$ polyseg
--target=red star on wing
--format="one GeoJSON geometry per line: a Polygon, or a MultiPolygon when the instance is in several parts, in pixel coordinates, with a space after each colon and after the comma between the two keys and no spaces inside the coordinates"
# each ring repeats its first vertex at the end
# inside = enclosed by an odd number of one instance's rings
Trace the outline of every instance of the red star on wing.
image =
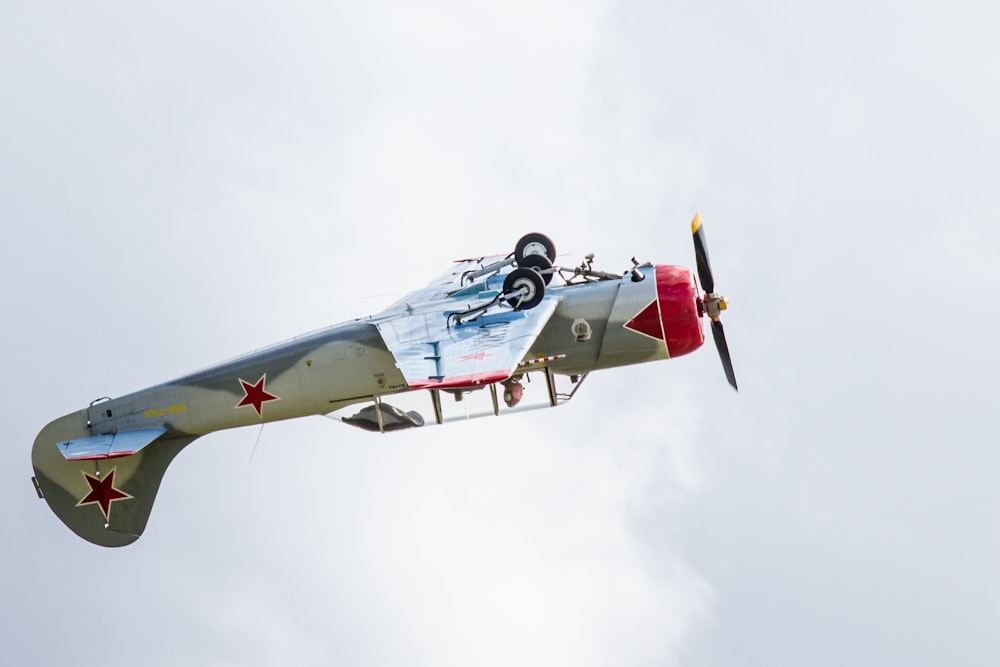
{"type": "Polygon", "coordinates": [[[260,417],[262,417],[262,407],[263,403],[281,399],[277,396],[269,393],[265,390],[266,376],[265,372],[254,385],[242,379],[238,379],[244,392],[244,396],[235,407],[252,406],[260,417]]]}
{"type": "Polygon", "coordinates": [[[496,355],[494,353],[483,350],[475,353],[465,355],[458,358],[458,361],[462,362],[473,361],[484,361],[487,357],[496,355]]]}
{"type": "Polygon", "coordinates": [[[90,487],[90,491],[75,506],[80,507],[91,504],[96,504],[100,507],[106,522],[110,521],[109,516],[112,502],[134,498],[113,485],[116,468],[112,468],[105,477],[92,476],[85,472],[81,471],[90,487]]]}

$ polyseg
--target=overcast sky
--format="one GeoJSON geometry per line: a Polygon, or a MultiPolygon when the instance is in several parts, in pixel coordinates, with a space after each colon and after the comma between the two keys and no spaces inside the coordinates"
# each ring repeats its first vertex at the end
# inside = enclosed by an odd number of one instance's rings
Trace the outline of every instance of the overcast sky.
{"type": "Polygon", "coordinates": [[[7,371],[0,493],[7,525],[0,587],[4,664],[299,665],[994,665],[1000,663],[1000,534],[997,516],[996,355],[1000,81],[999,12],[986,2],[759,2],[257,3],[5,3],[0,11],[0,273],[7,371]],[[568,265],[594,251],[601,269],[622,271],[631,257],[694,266],[688,221],[697,209],[703,213],[718,288],[731,297],[726,326],[741,392],[731,392],[711,346],[682,359],[595,374],[570,404],[555,410],[379,437],[319,417],[209,435],[190,447],[170,466],[143,539],[121,550],[97,548],[68,532],[31,489],[30,446],[42,425],[99,397],[121,395],[288,337],[378,310],[441,273],[454,258],[508,251],[524,232],[550,234],[568,265]]]}

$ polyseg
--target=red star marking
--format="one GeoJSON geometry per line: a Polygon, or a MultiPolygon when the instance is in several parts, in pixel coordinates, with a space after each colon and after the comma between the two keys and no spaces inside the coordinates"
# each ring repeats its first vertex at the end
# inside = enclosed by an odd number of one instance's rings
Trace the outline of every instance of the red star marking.
{"type": "Polygon", "coordinates": [[[105,477],[92,476],[85,472],[81,471],[90,487],[90,491],[77,503],[77,507],[93,504],[98,504],[104,516],[106,522],[110,521],[109,516],[112,502],[134,498],[133,496],[122,491],[114,486],[114,479],[116,468],[112,468],[105,477]]]}
{"type": "Polygon", "coordinates": [[[484,361],[487,357],[496,355],[494,353],[488,352],[484,350],[476,353],[466,355],[459,357],[458,361],[462,362],[473,361],[484,361]]]}
{"type": "Polygon", "coordinates": [[[279,397],[269,393],[265,390],[266,374],[265,372],[254,385],[242,379],[238,379],[245,394],[235,408],[251,405],[255,410],[259,417],[262,417],[262,407],[263,403],[275,400],[280,400],[279,397]]]}

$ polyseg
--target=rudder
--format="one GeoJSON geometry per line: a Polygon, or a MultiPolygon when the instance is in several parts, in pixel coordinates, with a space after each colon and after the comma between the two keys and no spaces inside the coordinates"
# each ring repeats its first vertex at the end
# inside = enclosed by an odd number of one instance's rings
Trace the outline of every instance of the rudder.
{"type": "Polygon", "coordinates": [[[124,546],[137,540],[144,530],[163,475],[172,460],[183,448],[199,436],[185,435],[161,438],[131,455],[76,460],[68,459],[56,445],[61,442],[92,437],[87,425],[87,410],[82,410],[54,420],[36,436],[32,451],[32,463],[39,488],[52,511],[77,535],[95,544],[110,547],[124,546]]]}

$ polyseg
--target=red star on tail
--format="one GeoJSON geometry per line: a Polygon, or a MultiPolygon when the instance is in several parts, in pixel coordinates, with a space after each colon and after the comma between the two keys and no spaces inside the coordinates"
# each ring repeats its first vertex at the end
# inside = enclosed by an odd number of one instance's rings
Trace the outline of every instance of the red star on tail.
{"type": "Polygon", "coordinates": [[[92,476],[85,472],[81,471],[90,487],[90,491],[77,503],[77,507],[93,504],[97,504],[103,513],[106,523],[110,521],[109,516],[112,502],[134,498],[129,494],[124,492],[114,486],[114,479],[116,468],[112,468],[104,477],[92,476]]]}
{"type": "Polygon", "coordinates": [[[265,390],[266,374],[265,372],[254,385],[242,379],[238,379],[241,385],[245,395],[235,407],[252,406],[255,410],[259,417],[262,417],[262,407],[263,403],[275,400],[280,400],[279,397],[269,393],[265,390]]]}

